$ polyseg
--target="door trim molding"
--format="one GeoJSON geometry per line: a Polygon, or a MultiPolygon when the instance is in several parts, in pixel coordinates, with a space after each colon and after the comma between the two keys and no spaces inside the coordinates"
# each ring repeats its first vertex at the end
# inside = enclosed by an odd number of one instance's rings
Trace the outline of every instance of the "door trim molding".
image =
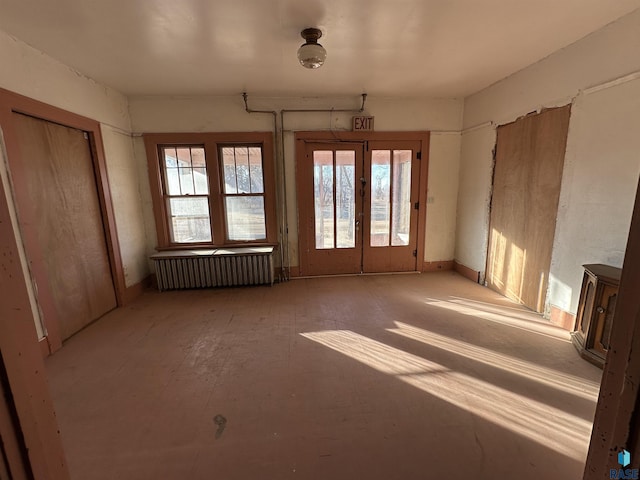
{"type": "MultiPolygon", "coordinates": [[[[428,171],[430,136],[430,131],[368,132],[334,131],[300,131],[295,133],[296,194],[300,187],[298,180],[298,164],[305,156],[305,143],[325,142],[329,141],[340,142],[397,141],[419,141],[421,145],[421,155],[420,159],[418,223],[417,240],[417,257],[416,270],[421,270],[424,260],[426,229],[427,200],[428,171]]],[[[300,226],[298,221],[298,246],[299,264],[302,265],[301,257],[303,253],[299,232],[300,226]]],[[[299,210],[295,216],[299,219],[299,210]]]]}
{"type": "Polygon", "coordinates": [[[36,216],[29,199],[25,172],[26,166],[22,158],[12,117],[13,113],[18,113],[87,132],[93,161],[97,190],[103,222],[111,272],[118,306],[124,305],[125,282],[121,255],[105,159],[100,123],[91,119],[0,88],[0,127],[3,133],[13,187],[12,195],[15,200],[19,225],[25,248],[30,259],[29,267],[38,286],[37,299],[43,314],[43,322],[46,328],[51,354],[62,346],[58,319],[53,301],[53,296],[44,265],[44,254],[37,243],[37,233],[34,227],[36,216]]]}

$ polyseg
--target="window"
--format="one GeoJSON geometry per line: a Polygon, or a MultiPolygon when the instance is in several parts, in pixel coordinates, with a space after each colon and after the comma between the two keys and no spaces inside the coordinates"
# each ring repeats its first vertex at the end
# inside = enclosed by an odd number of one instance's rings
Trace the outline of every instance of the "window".
{"type": "Polygon", "coordinates": [[[249,241],[254,240],[264,240],[266,236],[264,201],[264,186],[261,147],[239,146],[221,147],[221,155],[223,163],[224,193],[227,236],[229,240],[249,241]]]}
{"type": "Polygon", "coordinates": [[[268,133],[251,133],[229,134],[208,133],[204,134],[144,134],[158,235],[158,249],[165,249],[203,246],[257,244],[274,244],[276,239],[275,197],[272,146],[272,135],[268,133]]]}
{"type": "Polygon", "coordinates": [[[173,147],[161,146],[160,150],[164,168],[164,193],[166,208],[168,213],[170,238],[173,243],[189,243],[210,242],[212,238],[208,180],[204,148],[200,146],[192,147],[173,147]]]}

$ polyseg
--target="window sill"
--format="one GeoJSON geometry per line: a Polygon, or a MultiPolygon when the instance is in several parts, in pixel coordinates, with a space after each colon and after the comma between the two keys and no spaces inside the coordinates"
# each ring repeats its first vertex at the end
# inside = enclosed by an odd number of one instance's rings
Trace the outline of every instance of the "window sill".
{"type": "Polygon", "coordinates": [[[272,255],[275,250],[274,246],[244,246],[240,247],[229,247],[203,250],[203,249],[198,250],[188,249],[164,251],[156,253],[149,257],[153,260],[182,259],[193,258],[216,257],[243,257],[256,255],[261,256],[268,255],[272,255]]]}
{"type": "Polygon", "coordinates": [[[154,249],[159,252],[168,251],[191,250],[189,251],[198,250],[210,250],[232,248],[268,247],[274,247],[274,250],[278,248],[278,244],[270,242],[233,242],[235,243],[220,244],[216,243],[202,244],[180,244],[165,246],[158,246],[154,249]]]}

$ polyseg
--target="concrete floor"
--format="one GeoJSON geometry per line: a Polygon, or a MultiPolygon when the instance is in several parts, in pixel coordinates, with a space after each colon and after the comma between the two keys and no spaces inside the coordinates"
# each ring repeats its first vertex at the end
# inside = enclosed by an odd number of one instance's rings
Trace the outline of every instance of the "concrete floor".
{"type": "Polygon", "coordinates": [[[558,479],[581,479],[602,371],[579,358],[566,333],[495,293],[448,271],[434,274],[389,275],[306,279],[268,287],[239,288],[147,293],[130,306],[114,311],[73,337],[46,364],[72,478],[76,480],[271,479],[558,479]]]}

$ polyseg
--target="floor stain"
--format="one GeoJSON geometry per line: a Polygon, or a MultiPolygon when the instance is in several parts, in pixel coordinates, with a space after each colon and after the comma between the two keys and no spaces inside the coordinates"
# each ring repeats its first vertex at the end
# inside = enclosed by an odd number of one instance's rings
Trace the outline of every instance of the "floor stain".
{"type": "Polygon", "coordinates": [[[214,422],[218,427],[216,431],[215,436],[216,439],[220,438],[226,427],[227,420],[223,415],[219,414],[217,414],[213,419],[214,422]]]}

